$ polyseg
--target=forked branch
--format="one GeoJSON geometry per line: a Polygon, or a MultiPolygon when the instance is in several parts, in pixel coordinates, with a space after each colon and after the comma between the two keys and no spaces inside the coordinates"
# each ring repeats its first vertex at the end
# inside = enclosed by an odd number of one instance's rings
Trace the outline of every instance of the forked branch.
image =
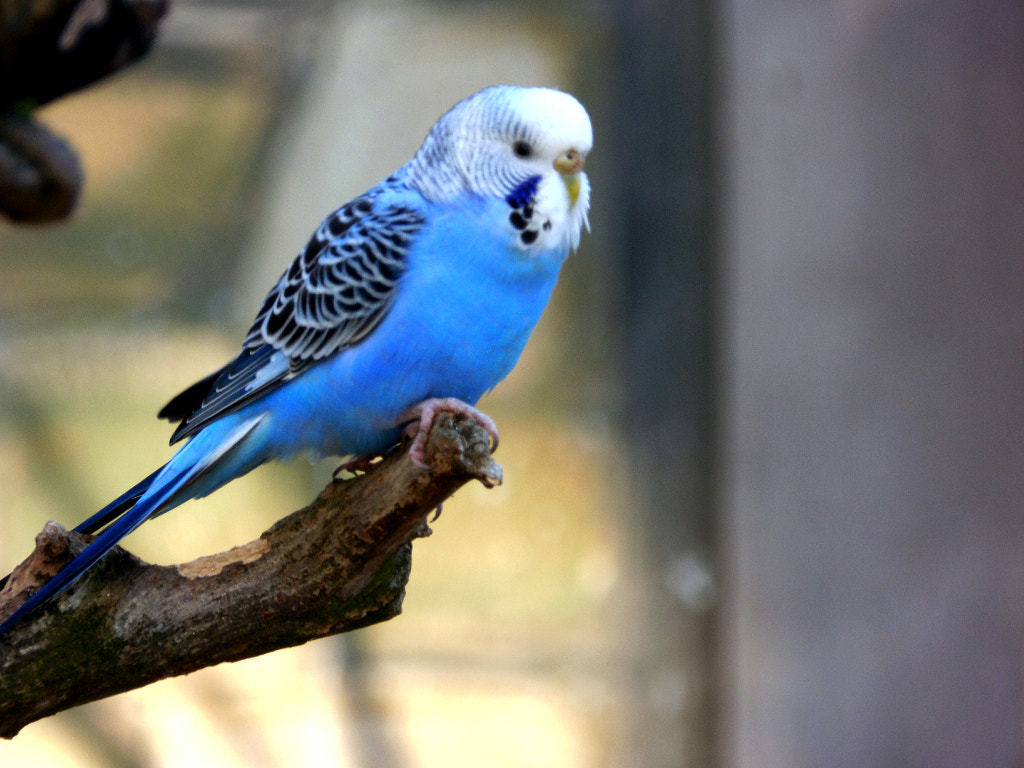
{"type": "MultiPolygon", "coordinates": [[[[489,486],[501,483],[501,469],[490,456],[489,436],[473,421],[442,412],[433,425],[427,451],[432,470],[420,471],[402,450],[386,458],[363,475],[329,484],[311,505],[279,521],[255,541],[220,554],[175,566],[150,565],[117,547],[72,587],[0,637],[0,737],[11,738],[26,724],[71,707],[227,661],[235,661],[390,619],[399,613],[411,567],[411,540],[430,533],[426,517],[468,480],[477,479],[489,486]]],[[[35,552],[15,570],[0,595],[0,620],[86,546],[90,538],[49,523],[38,537],[35,552]]]]}

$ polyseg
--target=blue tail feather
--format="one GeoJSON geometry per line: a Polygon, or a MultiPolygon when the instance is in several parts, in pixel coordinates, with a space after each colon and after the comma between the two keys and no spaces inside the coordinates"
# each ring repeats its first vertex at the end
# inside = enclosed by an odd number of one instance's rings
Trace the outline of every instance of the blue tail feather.
{"type": "Polygon", "coordinates": [[[189,443],[166,465],[134,486],[77,527],[76,531],[87,533],[103,528],[95,540],[0,625],[0,636],[25,615],[54,597],[72,584],[123,538],[148,519],[172,508],[186,499],[208,492],[205,484],[215,487],[238,474],[237,459],[245,463],[246,457],[241,449],[260,420],[256,417],[235,425],[211,445],[189,443]],[[197,458],[189,448],[196,446],[197,458]]]}
{"type": "Polygon", "coordinates": [[[70,563],[33,595],[0,625],[0,636],[24,616],[68,588],[123,538],[148,519],[187,482],[193,468],[188,468],[162,484],[158,492],[140,499],[144,492],[138,490],[143,484],[148,488],[160,471],[150,476],[75,529],[82,530],[104,517],[107,521],[114,517],[112,510],[121,508],[120,517],[110,524],[70,563]],[[130,500],[133,506],[125,509],[130,500]]]}
{"type": "Polygon", "coordinates": [[[73,529],[77,532],[91,534],[103,528],[126,512],[130,510],[149,488],[163,468],[157,470],[86,520],[73,529]]]}
{"type": "MultiPolygon", "coordinates": [[[[138,500],[148,489],[161,470],[157,470],[86,520],[77,526],[73,530],[81,533],[92,534],[103,528],[133,507],[138,500]]],[[[0,578],[0,589],[4,588],[11,575],[7,575],[0,578]]]]}

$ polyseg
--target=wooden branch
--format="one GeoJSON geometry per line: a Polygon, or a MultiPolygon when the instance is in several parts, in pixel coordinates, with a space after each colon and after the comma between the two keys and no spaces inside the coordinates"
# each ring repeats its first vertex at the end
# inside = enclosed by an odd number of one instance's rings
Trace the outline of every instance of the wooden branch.
{"type": "MultiPolygon", "coordinates": [[[[501,469],[490,456],[489,436],[474,422],[443,412],[436,420],[426,452],[432,471],[417,470],[404,451],[396,452],[361,476],[329,484],[311,505],[279,521],[254,542],[176,567],[151,565],[116,547],[74,586],[0,637],[0,736],[11,739],[26,724],[71,707],[219,663],[246,658],[383,621],[398,615],[411,567],[411,540],[430,533],[426,517],[467,481],[475,478],[490,487],[501,483],[501,469]]],[[[39,536],[35,552],[14,571],[0,595],[0,617],[8,615],[92,539],[49,523],[39,536]]]]}

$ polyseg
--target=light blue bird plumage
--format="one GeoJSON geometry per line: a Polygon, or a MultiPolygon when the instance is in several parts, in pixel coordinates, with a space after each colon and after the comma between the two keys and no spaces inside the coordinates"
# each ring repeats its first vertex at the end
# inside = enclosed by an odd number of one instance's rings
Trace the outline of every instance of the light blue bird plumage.
{"type": "Polygon", "coordinates": [[[574,97],[552,89],[494,86],[463,100],[437,121],[414,158],[388,179],[328,216],[267,297],[234,361],[175,397],[159,415],[180,422],[170,441],[188,440],[169,462],[75,529],[100,534],[82,553],[0,625],[0,633],[71,584],[123,537],[147,520],[191,499],[204,496],[265,462],[304,453],[314,456],[372,456],[397,444],[404,430],[415,435],[409,452],[413,461],[425,468],[424,441],[438,410],[468,412],[498,440],[492,421],[472,406],[512,370],[547,302],[562,264],[586,225],[590,185],[581,167],[593,141],[588,113],[574,97]]]}

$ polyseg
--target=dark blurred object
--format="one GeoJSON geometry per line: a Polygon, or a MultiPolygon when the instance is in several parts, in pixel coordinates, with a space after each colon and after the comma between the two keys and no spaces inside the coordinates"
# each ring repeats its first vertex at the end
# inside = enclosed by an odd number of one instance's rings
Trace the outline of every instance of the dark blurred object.
{"type": "Polygon", "coordinates": [[[618,368],[624,398],[620,434],[627,451],[631,498],[625,527],[630,528],[629,578],[637,591],[632,646],[626,650],[635,665],[627,693],[631,718],[624,750],[613,763],[624,768],[712,768],[717,765],[716,668],[717,547],[713,455],[713,403],[716,384],[712,361],[712,306],[715,287],[713,85],[717,76],[713,3],[670,0],[613,0],[613,56],[603,87],[614,110],[602,134],[612,152],[607,214],[601,224],[621,267],[615,313],[621,335],[618,368]]]}
{"type": "Polygon", "coordinates": [[[166,12],[168,0],[0,0],[0,106],[6,110],[25,102],[38,106],[90,84],[136,60],[148,52],[155,38],[158,23],[166,12]]]}
{"type": "Polygon", "coordinates": [[[147,54],[155,38],[158,23],[167,11],[166,0],[0,0],[0,211],[11,220],[26,223],[46,223],[66,218],[75,208],[82,182],[81,168],[72,147],[29,116],[30,110],[92,83],[147,54]]]}
{"type": "Polygon", "coordinates": [[[0,116],[0,210],[12,221],[27,223],[48,223],[66,218],[75,209],[83,179],[79,159],[71,146],[44,126],[26,115],[8,113],[0,116]]]}

